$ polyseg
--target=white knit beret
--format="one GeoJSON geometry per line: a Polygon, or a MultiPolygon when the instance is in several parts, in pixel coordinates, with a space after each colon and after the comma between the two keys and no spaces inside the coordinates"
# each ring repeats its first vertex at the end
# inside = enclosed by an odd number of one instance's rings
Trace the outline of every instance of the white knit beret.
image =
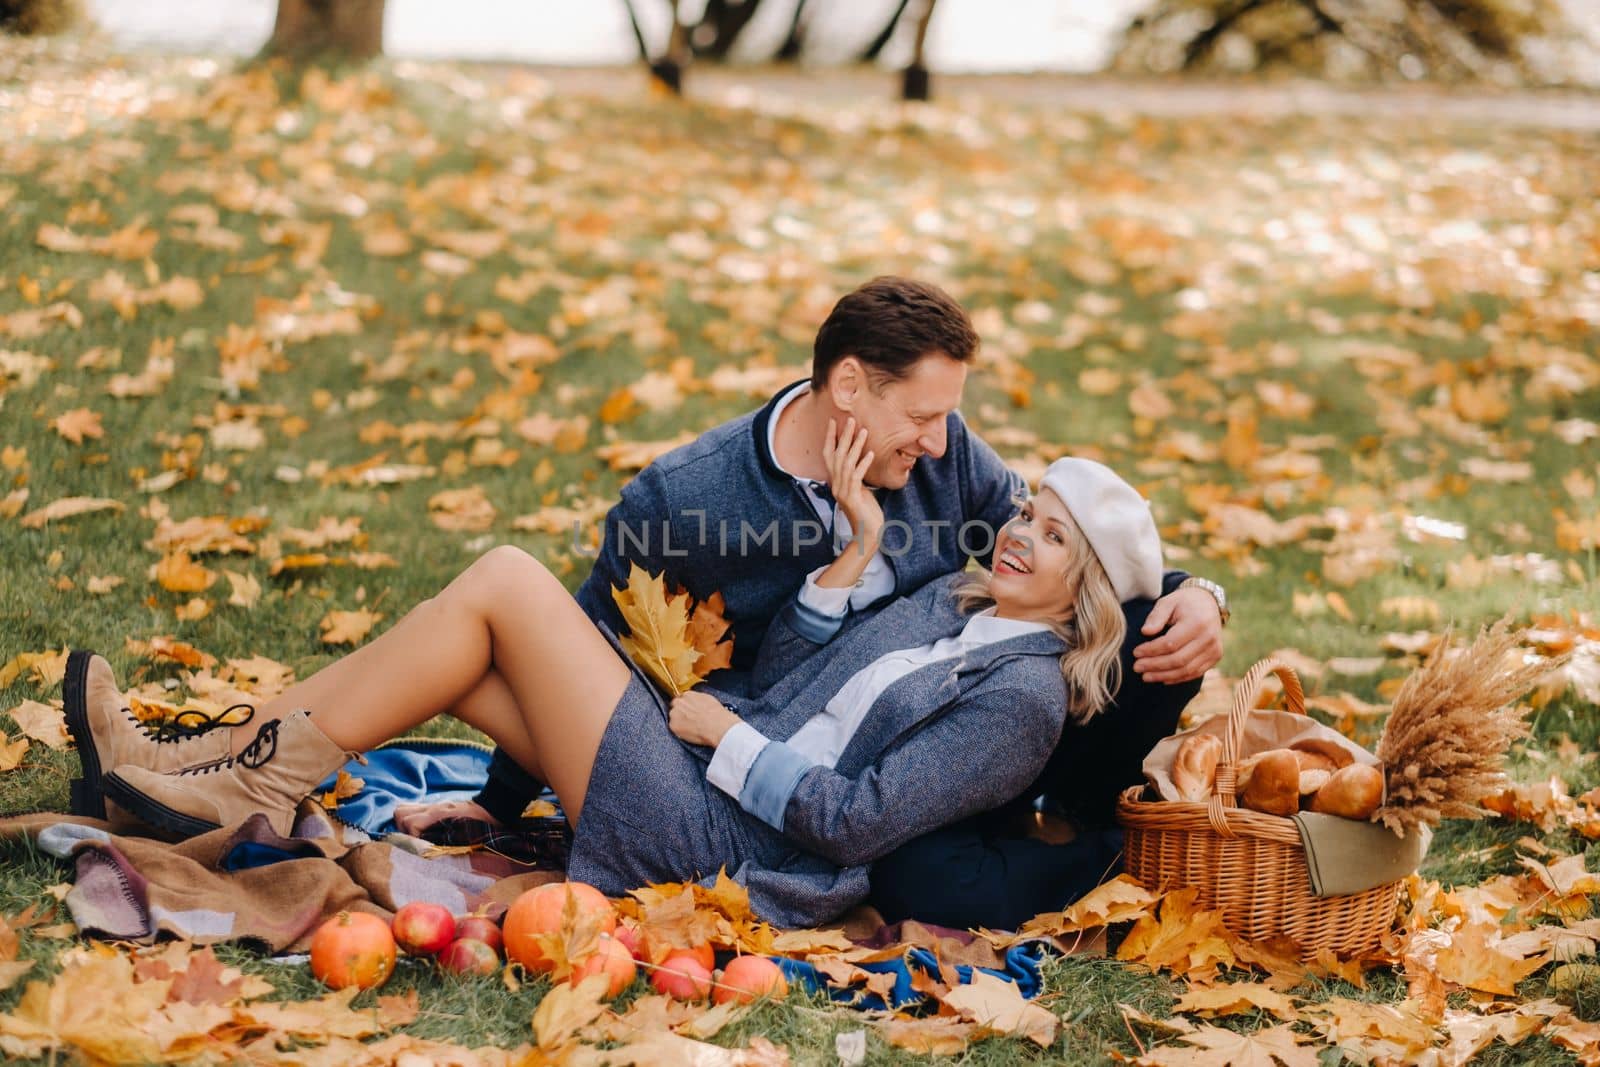
{"type": "Polygon", "coordinates": [[[1157,599],[1161,594],[1163,569],[1160,540],[1148,504],[1135,489],[1104,464],[1082,458],[1064,457],[1049,465],[1041,481],[1041,489],[1050,489],[1065,505],[1091,545],[1109,577],[1119,601],[1137,598],[1157,599]]]}

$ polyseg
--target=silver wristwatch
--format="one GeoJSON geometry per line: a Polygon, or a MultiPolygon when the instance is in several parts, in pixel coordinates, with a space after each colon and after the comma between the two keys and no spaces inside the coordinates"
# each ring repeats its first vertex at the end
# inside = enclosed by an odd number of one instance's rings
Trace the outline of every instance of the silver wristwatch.
{"type": "Polygon", "coordinates": [[[1225,590],[1221,585],[1213,581],[1199,577],[1188,577],[1179,584],[1179,589],[1192,587],[1202,589],[1210,594],[1216,602],[1219,611],[1222,624],[1227,625],[1231,614],[1225,590]]]}

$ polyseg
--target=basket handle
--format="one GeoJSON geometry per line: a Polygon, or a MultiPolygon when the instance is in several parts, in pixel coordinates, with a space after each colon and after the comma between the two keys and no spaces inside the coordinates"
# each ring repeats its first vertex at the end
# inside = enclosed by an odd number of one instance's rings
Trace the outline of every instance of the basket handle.
{"type": "Polygon", "coordinates": [[[1305,706],[1303,688],[1297,674],[1291,667],[1269,657],[1259,661],[1250,668],[1235,688],[1227,726],[1223,738],[1223,750],[1207,806],[1209,821],[1216,832],[1229,839],[1235,836],[1228,824],[1225,809],[1236,807],[1237,770],[1247,718],[1255,708],[1256,701],[1267,676],[1275,673],[1282,681],[1287,707],[1292,713],[1305,714],[1305,706]]]}

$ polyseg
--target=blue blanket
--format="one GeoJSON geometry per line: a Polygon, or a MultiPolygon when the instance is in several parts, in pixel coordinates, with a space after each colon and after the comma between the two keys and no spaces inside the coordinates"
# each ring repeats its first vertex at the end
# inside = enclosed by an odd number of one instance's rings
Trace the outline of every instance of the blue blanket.
{"type": "MultiPolygon", "coordinates": [[[[937,978],[940,972],[934,953],[922,948],[911,948],[905,956],[892,960],[856,965],[869,972],[896,974],[889,1007],[897,1009],[926,1004],[928,1000],[912,987],[912,969],[919,970],[937,978]]],[[[1016,984],[1024,998],[1032,999],[1041,989],[1040,967],[1045,951],[1044,942],[1030,942],[1009,948],[1004,955],[1005,969],[977,968],[986,973],[1016,984]]],[[[878,1010],[886,1007],[882,998],[865,990],[830,987],[812,965],[802,960],[775,958],[789,983],[803,985],[810,993],[825,989],[833,1000],[858,1008],[878,1010]]],[[[973,966],[962,964],[952,968],[959,977],[959,984],[969,984],[972,979],[973,966]]]]}
{"type": "MultiPolygon", "coordinates": [[[[365,762],[352,760],[342,769],[365,782],[361,792],[339,803],[336,812],[340,820],[379,838],[395,830],[393,816],[396,806],[408,803],[473,799],[486,781],[491,750],[473,742],[426,739],[406,739],[387,744],[364,755],[365,762]]],[[[332,791],[337,777],[337,771],[318,787],[318,792],[332,791]]]]}

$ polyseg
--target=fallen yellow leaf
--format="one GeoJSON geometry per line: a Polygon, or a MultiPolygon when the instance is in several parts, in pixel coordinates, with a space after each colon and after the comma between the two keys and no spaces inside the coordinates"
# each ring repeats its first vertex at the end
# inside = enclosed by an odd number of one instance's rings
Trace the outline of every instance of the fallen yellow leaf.
{"type": "Polygon", "coordinates": [[[58,499],[45,506],[23,515],[19,521],[24,528],[35,529],[44,527],[47,523],[94,512],[110,510],[120,512],[126,508],[121,501],[105,498],[69,497],[58,499]]]}
{"type": "Polygon", "coordinates": [[[74,444],[82,444],[86,438],[93,439],[103,438],[104,433],[101,414],[86,408],[78,408],[63,413],[50,422],[50,426],[63,438],[74,444]]]}
{"type": "Polygon", "coordinates": [[[26,699],[22,704],[11,709],[8,713],[25,735],[53,749],[64,749],[71,741],[66,729],[63,710],[52,705],[26,699]]]}
{"type": "Polygon", "coordinates": [[[331,611],[321,621],[320,626],[322,633],[321,640],[326,644],[360,644],[375,623],[384,617],[381,613],[359,609],[354,611],[331,611]]]}

